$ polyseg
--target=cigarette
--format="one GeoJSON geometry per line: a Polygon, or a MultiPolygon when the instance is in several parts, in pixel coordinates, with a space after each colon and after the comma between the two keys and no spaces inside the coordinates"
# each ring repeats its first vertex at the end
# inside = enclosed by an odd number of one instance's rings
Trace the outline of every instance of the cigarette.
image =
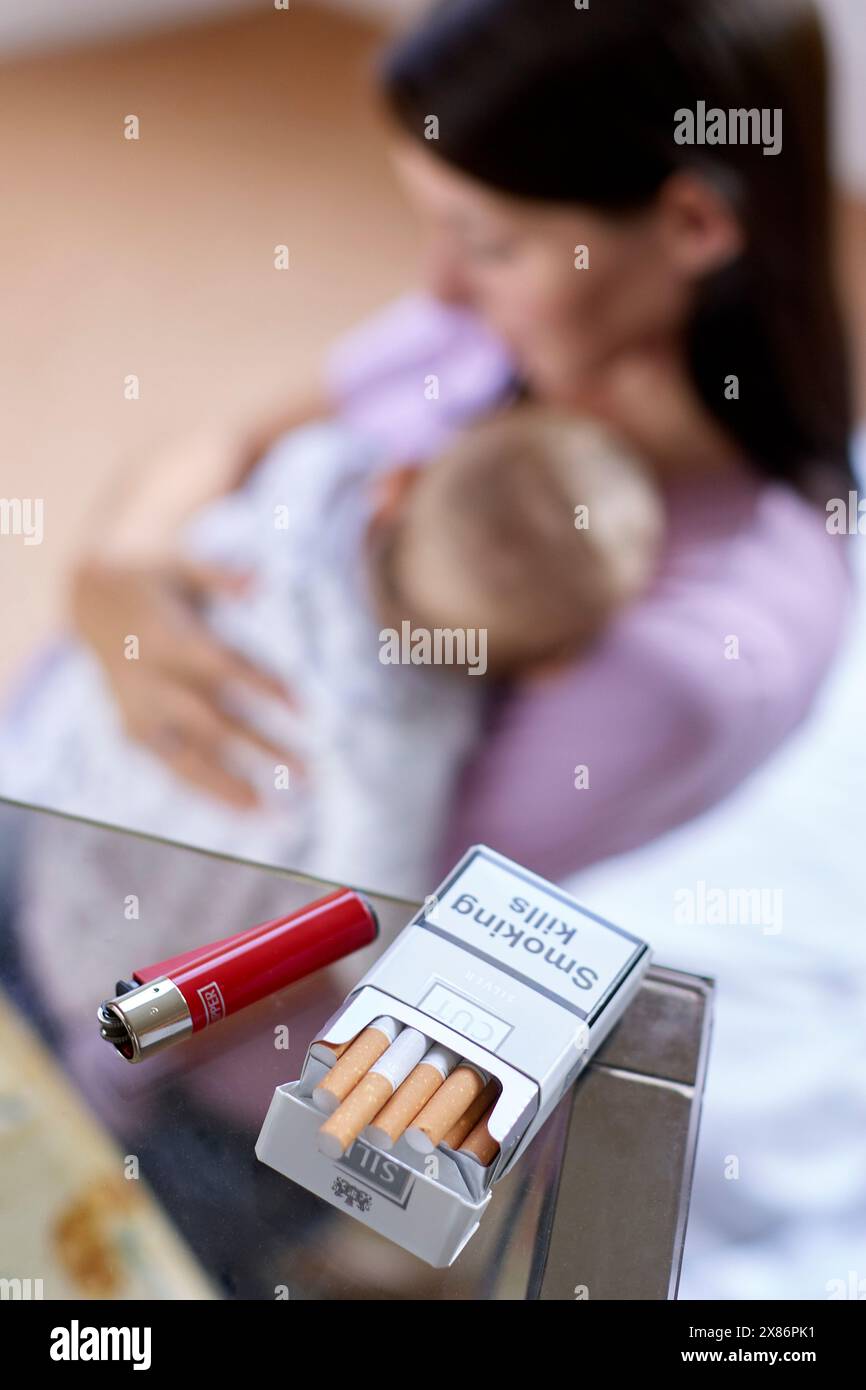
{"type": "Polygon", "coordinates": [[[319,1129],[318,1148],[329,1158],[339,1158],[376,1115],[419,1062],[429,1047],[429,1040],[422,1032],[405,1026],[399,1035],[319,1129]]]}
{"type": "Polygon", "coordinates": [[[369,1142],[386,1151],[391,1150],[396,1142],[453,1070],[459,1061],[458,1054],[443,1046],[434,1045],[402,1083],[368,1127],[364,1136],[369,1142]]]}
{"type": "Polygon", "coordinates": [[[444,1137],[483,1090],[488,1080],[487,1076],[472,1064],[464,1062],[456,1068],[428,1102],[405,1133],[407,1143],[417,1152],[429,1153],[435,1150],[444,1137]]]}
{"type": "Polygon", "coordinates": [[[313,1103],[327,1115],[335,1111],[370,1068],[386,1051],[395,1040],[402,1026],[398,1021],[382,1015],[360,1033],[313,1091],[313,1103]]]}
{"type": "Polygon", "coordinates": [[[329,1067],[333,1066],[345,1052],[351,1044],[350,1042],[336,1044],[323,1040],[317,1040],[310,1048],[311,1055],[329,1067]]]}
{"type": "Polygon", "coordinates": [[[498,1096],[499,1088],[495,1079],[491,1079],[480,1094],[470,1105],[444,1137],[442,1142],[451,1149],[455,1150],[459,1149],[465,1139],[498,1096]]]}
{"type": "Polygon", "coordinates": [[[486,1168],[493,1160],[499,1152],[501,1145],[489,1134],[488,1123],[494,1108],[495,1102],[486,1111],[460,1147],[459,1152],[473,1156],[486,1168]]]}

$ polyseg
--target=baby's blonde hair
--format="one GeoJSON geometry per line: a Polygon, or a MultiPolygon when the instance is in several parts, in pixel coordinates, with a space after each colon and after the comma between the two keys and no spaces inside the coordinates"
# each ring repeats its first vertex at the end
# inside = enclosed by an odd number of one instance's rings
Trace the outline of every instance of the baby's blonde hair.
{"type": "Polygon", "coordinates": [[[663,517],[660,499],[640,462],[602,426],[534,406],[522,406],[494,415],[461,432],[445,453],[424,469],[413,487],[388,552],[392,615],[427,628],[486,628],[489,670],[498,675],[514,674],[536,663],[577,653],[601,632],[613,615],[646,587],[652,577],[660,545],[663,517]]]}

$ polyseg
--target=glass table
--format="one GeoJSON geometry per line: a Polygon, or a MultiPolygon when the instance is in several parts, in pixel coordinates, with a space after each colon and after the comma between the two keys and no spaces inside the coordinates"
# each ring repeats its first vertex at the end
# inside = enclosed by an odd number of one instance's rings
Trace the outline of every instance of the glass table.
{"type": "Polygon", "coordinates": [[[312,879],[8,802],[0,802],[0,1177],[0,1278],[29,1281],[42,1297],[265,1299],[668,1299],[676,1296],[709,1035],[712,982],[654,966],[633,1005],[519,1163],[500,1184],[477,1233],[451,1269],[435,1271],[257,1161],[253,1147],[275,1086],[297,1076],[310,1038],[414,911],[414,905],[370,893],[383,929],[375,945],[135,1067],[99,1038],[95,1009],[134,969],[290,911],[332,887],[312,879]]]}

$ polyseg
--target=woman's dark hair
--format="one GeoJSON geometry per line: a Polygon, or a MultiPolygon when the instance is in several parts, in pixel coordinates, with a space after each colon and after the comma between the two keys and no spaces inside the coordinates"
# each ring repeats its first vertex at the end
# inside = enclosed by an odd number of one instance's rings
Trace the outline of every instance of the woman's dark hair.
{"type": "Polygon", "coordinates": [[[833,279],[825,56],[821,30],[810,0],[592,0],[581,10],[570,0],[440,0],[430,14],[386,54],[383,76],[387,100],[405,131],[423,140],[430,115],[438,119],[438,138],[431,147],[444,160],[496,189],[521,197],[592,206],[617,216],[647,207],[672,172],[691,169],[723,192],[737,212],[746,235],[746,249],[735,263],[703,282],[687,336],[693,382],[709,410],[738,439],[758,470],[824,496],[851,483],[848,444],[852,421],[846,353],[833,279]],[[697,111],[700,101],[706,111],[782,110],[782,150],[766,155],[760,143],[680,144],[675,139],[678,110],[697,111]],[[725,381],[731,374],[739,378],[739,400],[725,399],[725,381]]]}

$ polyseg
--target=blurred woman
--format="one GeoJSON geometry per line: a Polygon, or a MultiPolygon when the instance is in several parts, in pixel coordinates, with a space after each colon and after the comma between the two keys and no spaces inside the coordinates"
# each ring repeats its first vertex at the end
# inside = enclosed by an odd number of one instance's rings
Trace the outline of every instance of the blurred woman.
{"type": "Polygon", "coordinates": [[[179,446],[113,520],[111,551],[97,545],[80,566],[75,590],[78,627],[103,664],[128,729],[194,782],[228,798],[248,793],[222,766],[227,743],[250,733],[220,707],[224,681],[239,676],[237,659],[203,630],[195,605],[232,577],[193,569],[172,549],[172,529],[201,500],[238,484],[271,440],[296,422],[331,412],[356,421],[380,441],[387,461],[424,462],[462,422],[519,396],[608,422],[649,460],[664,497],[668,524],[663,563],[652,589],[577,665],[517,684],[498,699],[454,807],[442,861],[480,839],[552,876],[644,842],[712,805],[772,753],[804,716],[840,642],[850,597],[844,541],[827,533],[825,505],[850,487],[848,371],[831,278],[824,55],[818,23],[809,0],[610,0],[583,10],[531,0],[444,0],[386,57],[382,90],[394,120],[394,162],[429,236],[429,293],[390,307],[336,348],[321,396],[233,438],[179,446]],[[682,143],[682,114],[707,110],[781,113],[781,148],[770,154],[758,143],[682,143]],[[123,634],[139,633],[143,660],[124,661],[123,634]]]}

